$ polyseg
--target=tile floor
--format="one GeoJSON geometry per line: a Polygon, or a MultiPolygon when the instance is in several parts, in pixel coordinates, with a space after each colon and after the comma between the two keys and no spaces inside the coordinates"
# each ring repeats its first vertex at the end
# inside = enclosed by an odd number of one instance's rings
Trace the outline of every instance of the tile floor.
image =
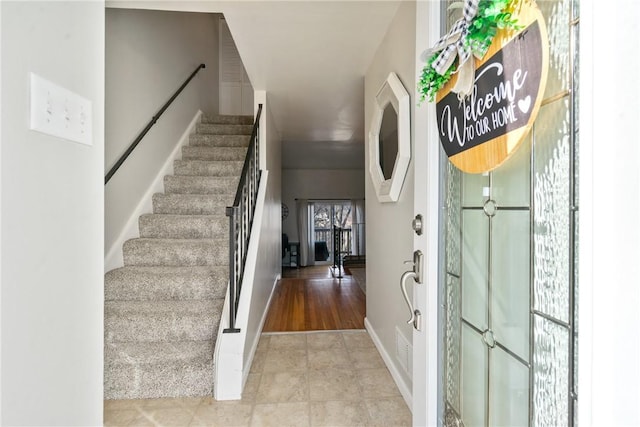
{"type": "Polygon", "coordinates": [[[268,334],[262,335],[241,401],[218,402],[209,397],[203,398],[120,400],[105,401],[104,426],[411,426],[411,415],[391,376],[368,334],[364,331],[268,334]]]}

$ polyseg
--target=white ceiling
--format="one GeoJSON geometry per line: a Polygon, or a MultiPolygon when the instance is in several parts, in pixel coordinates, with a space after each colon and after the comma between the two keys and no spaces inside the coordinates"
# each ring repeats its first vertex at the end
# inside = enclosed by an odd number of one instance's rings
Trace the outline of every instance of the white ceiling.
{"type": "Polygon", "coordinates": [[[364,164],[364,75],[399,6],[399,1],[242,1],[227,2],[207,1],[110,1],[107,6],[203,12],[219,12],[224,14],[254,89],[267,91],[269,106],[283,139],[283,168],[314,168],[333,167],[362,168],[364,164]],[[341,156],[336,167],[336,154],[341,156]]]}

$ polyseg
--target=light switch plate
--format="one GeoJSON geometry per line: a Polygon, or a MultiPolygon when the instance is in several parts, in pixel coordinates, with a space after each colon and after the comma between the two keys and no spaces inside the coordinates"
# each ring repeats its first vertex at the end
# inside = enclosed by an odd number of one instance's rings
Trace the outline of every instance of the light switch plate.
{"type": "Polygon", "coordinates": [[[88,145],[92,145],[92,106],[91,101],[31,72],[30,77],[31,96],[30,103],[30,129],[53,136],[88,145]]]}

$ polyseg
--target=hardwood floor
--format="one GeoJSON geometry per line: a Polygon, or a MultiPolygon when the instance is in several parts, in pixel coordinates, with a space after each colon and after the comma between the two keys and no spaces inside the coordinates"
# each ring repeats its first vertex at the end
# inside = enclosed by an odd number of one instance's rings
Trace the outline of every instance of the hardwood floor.
{"type": "Polygon", "coordinates": [[[282,332],[328,330],[364,329],[364,322],[366,297],[352,276],[344,275],[342,279],[336,279],[332,277],[329,266],[319,266],[296,269],[284,269],[282,278],[277,285],[264,328],[263,332],[282,332]]]}

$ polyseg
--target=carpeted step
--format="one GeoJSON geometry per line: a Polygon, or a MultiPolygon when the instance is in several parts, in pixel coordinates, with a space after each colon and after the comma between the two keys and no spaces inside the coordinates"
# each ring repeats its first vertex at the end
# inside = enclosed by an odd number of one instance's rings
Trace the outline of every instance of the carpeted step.
{"type": "Polygon", "coordinates": [[[158,342],[181,341],[194,341],[212,339],[217,331],[220,319],[220,314],[224,299],[213,299],[211,300],[119,301],[105,301],[105,317],[104,321],[105,341],[110,342],[158,342]]]}
{"type": "Polygon", "coordinates": [[[196,146],[184,146],[182,149],[182,160],[202,160],[225,161],[244,161],[247,152],[247,148],[237,147],[218,147],[196,146]]]}
{"type": "Polygon", "coordinates": [[[185,175],[192,176],[196,175],[203,176],[240,176],[242,171],[243,163],[242,161],[215,161],[193,160],[176,160],[174,163],[174,175],[185,175]]]}
{"type": "Polygon", "coordinates": [[[252,125],[254,121],[254,116],[226,115],[216,115],[214,116],[202,116],[201,123],[229,124],[237,124],[252,125]]]}
{"type": "Polygon", "coordinates": [[[105,274],[105,300],[187,300],[225,298],[229,271],[227,266],[186,267],[136,266],[130,266],[114,269],[105,274]]]}
{"type": "Polygon", "coordinates": [[[135,238],[125,242],[123,246],[124,266],[197,266],[228,265],[228,239],[217,240],[211,239],[168,239],[146,238],[135,238]]]}
{"type": "Polygon", "coordinates": [[[218,177],[196,176],[180,175],[182,176],[169,175],[164,177],[164,183],[165,193],[194,194],[235,194],[240,177],[218,177]]]}
{"type": "Polygon", "coordinates": [[[207,396],[212,394],[213,374],[213,339],[198,341],[167,343],[105,343],[104,395],[104,399],[120,399],[207,396]]]}
{"type": "Polygon", "coordinates": [[[192,134],[189,139],[189,146],[227,147],[248,147],[250,140],[250,135],[221,135],[199,134],[192,134]]]}
{"type": "Polygon", "coordinates": [[[151,238],[175,238],[196,239],[200,238],[211,239],[222,239],[229,236],[229,221],[227,217],[222,215],[180,215],[158,214],[146,214],[139,217],[139,227],[140,237],[151,238]]]}
{"type": "Polygon", "coordinates": [[[196,124],[196,133],[199,134],[224,135],[251,135],[253,126],[252,125],[236,124],[221,124],[201,123],[196,124]]]}
{"type": "Polygon", "coordinates": [[[158,214],[213,215],[225,215],[225,207],[233,204],[234,194],[221,194],[217,195],[213,194],[171,194],[157,193],[153,195],[153,212],[158,214]]]}

